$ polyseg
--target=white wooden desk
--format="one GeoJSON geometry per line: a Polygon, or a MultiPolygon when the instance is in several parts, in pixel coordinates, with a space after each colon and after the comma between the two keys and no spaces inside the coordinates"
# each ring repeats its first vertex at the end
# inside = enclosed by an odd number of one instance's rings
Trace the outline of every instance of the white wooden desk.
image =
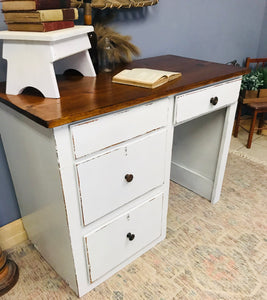
{"type": "Polygon", "coordinates": [[[30,239],[43,256],[80,297],[85,294],[149,249],[165,238],[167,217],[170,170],[172,179],[184,185],[215,203],[219,199],[230,140],[241,77],[246,71],[240,68],[173,56],[163,56],[133,62],[129,68],[142,66],[165,70],[182,72],[182,78],[153,90],[110,83],[112,74],[99,74],[97,78],[59,78],[60,99],[46,99],[32,95],[13,96],[4,94],[4,84],[0,85],[0,122],[1,134],[25,227],[30,239]]]}

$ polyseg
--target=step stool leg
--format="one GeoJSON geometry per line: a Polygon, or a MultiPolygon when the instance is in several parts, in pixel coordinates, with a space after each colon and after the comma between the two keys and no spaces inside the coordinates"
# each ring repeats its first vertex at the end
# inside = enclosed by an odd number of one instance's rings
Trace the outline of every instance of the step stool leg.
{"type": "Polygon", "coordinates": [[[69,56],[54,63],[56,74],[63,74],[65,70],[72,69],[79,71],[82,75],[91,77],[95,77],[96,75],[88,50],[86,50],[70,56],[69,56]]]}
{"type": "Polygon", "coordinates": [[[23,91],[27,87],[32,87],[38,89],[45,97],[60,98],[53,64],[53,48],[50,44],[28,41],[20,41],[20,40],[13,43],[9,41],[4,41],[3,46],[3,56],[7,61],[7,75],[6,94],[17,95],[23,91]]]}
{"type": "Polygon", "coordinates": [[[60,98],[57,82],[54,70],[53,63],[46,62],[36,67],[32,66],[29,68],[21,68],[21,70],[18,70],[17,66],[9,60],[8,64],[7,75],[6,94],[17,95],[23,92],[26,87],[32,87],[38,89],[44,96],[50,98],[60,98]]]}

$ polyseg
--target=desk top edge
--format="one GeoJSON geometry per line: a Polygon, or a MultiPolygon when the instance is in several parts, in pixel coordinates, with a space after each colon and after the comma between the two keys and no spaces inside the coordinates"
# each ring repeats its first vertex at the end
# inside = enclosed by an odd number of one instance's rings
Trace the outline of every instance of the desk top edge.
{"type": "Polygon", "coordinates": [[[6,95],[4,92],[5,83],[0,83],[0,101],[15,110],[43,126],[48,128],[52,128],[89,118],[131,107],[140,104],[173,95],[203,86],[235,78],[247,73],[247,69],[188,58],[171,55],[162,56],[137,60],[130,64],[122,66],[111,74],[99,74],[97,78],[87,77],[67,81],[63,78],[59,83],[59,90],[61,87],[63,96],[59,99],[43,98],[39,96],[23,95],[6,95]],[[119,71],[125,68],[139,67],[141,66],[169,70],[178,70],[182,71],[182,78],[166,84],[156,89],[148,89],[112,83],[110,78],[119,71]]]}

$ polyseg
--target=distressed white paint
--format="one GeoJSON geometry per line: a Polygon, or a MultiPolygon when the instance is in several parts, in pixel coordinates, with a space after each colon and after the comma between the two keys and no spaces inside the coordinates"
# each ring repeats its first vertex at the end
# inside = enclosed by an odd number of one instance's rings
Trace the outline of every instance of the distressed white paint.
{"type": "Polygon", "coordinates": [[[184,93],[177,96],[175,102],[175,124],[177,125],[186,121],[193,119],[202,115],[210,113],[214,111],[230,105],[230,104],[235,103],[237,99],[236,96],[239,92],[240,88],[240,80],[235,80],[233,81],[226,81],[219,84],[214,85],[204,88],[197,89],[191,92],[184,93]],[[218,97],[218,102],[215,106],[209,102],[212,97],[218,97]]]}
{"type": "Polygon", "coordinates": [[[100,155],[91,158],[78,164],[77,166],[79,186],[80,190],[84,224],[86,225],[110,212],[134,199],[163,184],[164,180],[166,137],[166,128],[141,137],[122,146],[116,148],[112,150],[108,150],[100,155]],[[126,182],[125,174],[132,174],[134,179],[130,182],[126,182]],[[109,198],[112,194],[112,199],[109,198]]]}
{"type": "Polygon", "coordinates": [[[85,237],[85,241],[87,250],[88,266],[90,270],[90,280],[93,282],[102,276],[122,262],[126,260],[141,249],[148,245],[153,241],[159,238],[161,234],[162,218],[162,207],[163,197],[161,195],[138,206],[109,223],[104,225],[85,237]],[[127,237],[128,232],[135,235],[134,240],[129,240],[127,237]],[[144,221],[149,215],[149,221],[145,222],[144,221]]]}
{"type": "Polygon", "coordinates": [[[177,105],[174,115],[174,103],[179,101],[174,95],[170,97],[117,112],[68,125],[59,126],[53,129],[44,128],[2,104],[0,106],[0,129],[25,226],[29,236],[40,252],[51,265],[70,285],[80,297],[85,294],[165,238],[166,232],[171,155],[173,148],[173,164],[179,167],[179,172],[174,168],[172,172],[177,180],[191,182],[188,187],[202,194],[201,189],[212,202],[216,202],[219,198],[228,150],[237,98],[237,87],[239,80],[224,82],[223,85],[228,94],[224,103],[215,111],[201,101],[207,96],[209,102],[211,87],[196,90],[188,99],[194,104],[200,92],[201,102],[205,108],[192,106],[193,113],[188,115],[187,103],[182,105],[181,114],[177,105]],[[124,178],[125,173],[133,173],[134,177],[133,182],[127,183],[124,178]],[[128,231],[137,235],[131,243],[126,236],[128,231]],[[173,145],[174,124],[178,125],[175,129],[173,145]],[[180,173],[180,169],[187,170],[180,173]]]}
{"type": "MultiPolygon", "coordinates": [[[[236,102],[229,106],[228,107],[226,112],[225,119],[222,136],[221,140],[220,149],[218,157],[216,169],[216,173],[214,179],[214,184],[212,192],[211,201],[213,203],[215,203],[219,201],[223,180],[226,165],[228,154],[231,138],[233,127],[234,122],[237,103],[237,100],[236,102]]],[[[235,96],[238,98],[238,95],[235,96]]],[[[241,80],[240,83],[241,85],[241,80]]]]}
{"type": "Polygon", "coordinates": [[[214,112],[179,125],[175,128],[174,132],[173,149],[172,164],[171,179],[190,189],[208,199],[211,199],[211,195],[213,187],[213,183],[215,175],[222,134],[222,129],[224,125],[225,114],[226,108],[214,112]]]}
{"type": "Polygon", "coordinates": [[[1,103],[0,104],[0,132],[4,147],[22,217],[24,226],[29,238],[46,260],[51,264],[58,274],[66,280],[72,289],[78,292],[75,275],[74,262],[69,233],[68,223],[66,218],[64,198],[62,191],[61,182],[56,153],[56,147],[53,135],[53,130],[45,128],[13,110],[1,103]]]}
{"type": "MultiPolygon", "coordinates": [[[[54,131],[65,202],[74,259],[79,293],[82,296],[163,239],[166,234],[166,223],[168,203],[170,158],[171,154],[172,136],[173,98],[166,98],[119,112],[106,115],[68,126],[55,127],[54,131]],[[158,220],[160,228],[160,233],[158,237],[139,248],[125,259],[117,262],[112,269],[108,270],[99,278],[90,284],[90,275],[86,246],[84,237],[125,214],[151,199],[155,198],[158,194],[162,194],[161,214],[162,218],[158,220]],[[105,172],[115,172],[120,169],[130,166],[141,168],[141,160],[143,164],[143,172],[148,175],[149,169],[145,168],[146,164],[145,160],[150,160],[150,155],[155,162],[157,156],[156,166],[147,165],[156,171],[151,173],[152,179],[142,178],[149,183],[139,181],[138,177],[143,175],[139,170],[131,183],[138,179],[137,191],[133,188],[130,194],[122,190],[124,186],[127,190],[127,185],[121,185],[124,180],[124,174],[120,177],[105,179],[105,172]],[[138,116],[151,120],[147,132],[143,130],[133,130],[134,134],[125,138],[124,131],[124,126],[109,126],[116,123],[117,117],[124,125],[124,120],[135,120],[133,127],[141,128],[137,124],[138,116]],[[79,141],[90,139],[92,141],[83,147],[83,151],[88,155],[75,159],[73,145],[73,128],[86,128],[82,135],[79,130],[79,141]],[[81,206],[79,186],[80,182],[79,177],[84,180],[84,189],[86,180],[89,182],[104,179],[99,191],[93,185],[89,192],[90,196],[81,206]],[[105,142],[110,139],[111,143],[106,145],[104,151],[102,145],[97,147],[97,151],[91,151],[89,147],[95,147],[90,143],[99,142],[91,137],[100,137],[105,142]],[[122,195],[124,193],[123,205],[118,207],[117,196],[122,197],[112,191],[113,183],[120,186],[122,195]],[[84,227],[83,216],[84,212],[90,214],[90,218],[97,219],[84,227]],[[106,197],[102,206],[98,206],[99,194],[105,192],[106,197]],[[76,165],[85,167],[81,175],[77,174],[76,165]],[[106,157],[107,157],[109,166],[104,169],[102,159],[106,157]],[[136,193],[139,188],[140,193],[130,202],[131,193],[136,193]],[[114,158],[112,153],[119,153],[118,157],[114,158]],[[127,156],[125,161],[125,149],[127,149],[127,156]],[[97,126],[90,127],[92,124],[100,124],[97,126]],[[102,210],[100,218],[98,209],[102,210]],[[118,143],[113,145],[115,139],[118,143]],[[155,147],[160,148],[155,151],[155,147]],[[96,163],[93,167],[92,163],[96,163]]],[[[103,240],[101,248],[108,248],[103,240]]],[[[147,214],[146,221],[151,217],[147,214]]],[[[144,225],[139,223],[140,229],[144,225]]]]}
{"type": "Polygon", "coordinates": [[[73,142],[75,157],[79,158],[85,155],[93,153],[116,144],[121,143],[159,128],[166,126],[168,115],[169,107],[167,99],[163,99],[156,104],[152,103],[145,104],[137,107],[131,108],[131,112],[129,114],[129,109],[118,112],[97,118],[93,118],[87,121],[75,124],[70,126],[73,142]],[[107,123],[109,124],[108,131],[115,134],[107,134],[107,123]],[[148,115],[154,116],[151,118],[147,118],[148,115]]]}
{"type": "Polygon", "coordinates": [[[241,79],[239,78],[234,80],[226,81],[213,87],[208,87],[203,90],[198,90],[177,96],[176,101],[175,118],[175,122],[178,126],[174,129],[174,139],[172,153],[172,162],[171,179],[215,203],[219,200],[222,184],[228,153],[233,125],[237,101],[240,89],[241,79]],[[210,103],[210,97],[218,97],[219,101],[215,108],[210,103]],[[192,101],[193,105],[190,112],[190,104],[192,101]],[[199,104],[194,105],[199,99],[199,104]],[[226,94],[222,93],[225,89],[226,94]]]}
{"type": "Polygon", "coordinates": [[[8,61],[7,68],[6,93],[16,95],[20,93],[27,87],[33,87],[39,90],[45,97],[56,98],[60,98],[54,67],[54,62],[58,61],[57,70],[62,73],[68,69],[75,69],[80,72],[85,76],[95,76],[95,72],[88,51],[91,47],[87,33],[93,30],[93,26],[76,26],[74,27],[45,33],[43,32],[27,32],[5,31],[0,32],[0,39],[3,39],[3,57],[8,61]]]}

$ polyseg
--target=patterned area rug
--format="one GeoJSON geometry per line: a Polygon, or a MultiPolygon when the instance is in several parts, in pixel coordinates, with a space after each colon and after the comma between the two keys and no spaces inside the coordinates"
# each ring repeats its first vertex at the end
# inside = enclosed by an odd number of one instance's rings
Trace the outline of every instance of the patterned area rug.
{"type": "MultiPolygon", "coordinates": [[[[267,168],[254,162],[230,153],[228,161],[220,202],[212,206],[208,201],[176,184],[171,182],[167,238],[162,242],[89,293],[80,299],[87,300],[94,299],[131,300],[140,299],[163,300],[167,299],[236,300],[267,300],[267,212],[266,208],[267,182],[267,168]]],[[[4,296],[2,300],[17,299],[63,299],[69,300],[77,298],[62,279],[50,268],[29,242],[10,250],[10,256],[18,265],[20,269],[20,277],[16,286],[4,296]]]]}

